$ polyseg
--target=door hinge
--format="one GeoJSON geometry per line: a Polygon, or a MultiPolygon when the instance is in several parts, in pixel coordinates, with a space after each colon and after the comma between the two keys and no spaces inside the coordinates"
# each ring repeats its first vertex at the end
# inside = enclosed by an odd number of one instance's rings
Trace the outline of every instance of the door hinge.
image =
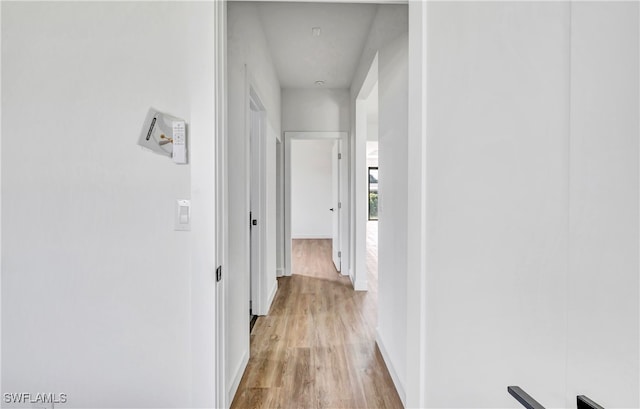
{"type": "Polygon", "coordinates": [[[218,266],[216,269],[216,282],[217,282],[221,281],[222,277],[222,266],[218,266]]]}
{"type": "Polygon", "coordinates": [[[338,256],[340,259],[342,254],[341,251],[338,251],[338,256]]]}
{"type": "Polygon", "coordinates": [[[342,154],[340,153],[338,153],[338,159],[342,159],[342,154]]]}
{"type": "Polygon", "coordinates": [[[341,209],[341,202],[339,202],[338,205],[338,209],[341,209]]]}

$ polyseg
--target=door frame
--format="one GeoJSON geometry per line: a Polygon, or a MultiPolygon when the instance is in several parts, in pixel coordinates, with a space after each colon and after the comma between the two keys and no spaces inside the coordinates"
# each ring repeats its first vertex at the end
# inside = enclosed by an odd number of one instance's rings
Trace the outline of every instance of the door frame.
{"type": "Polygon", "coordinates": [[[428,244],[427,227],[434,214],[429,201],[427,186],[428,178],[427,166],[428,160],[427,105],[427,89],[428,85],[427,72],[427,31],[428,3],[420,1],[408,1],[408,85],[409,93],[408,116],[408,189],[407,206],[409,222],[407,228],[407,255],[406,344],[405,407],[427,407],[427,388],[423,387],[428,384],[427,363],[428,318],[427,313],[428,264],[426,256],[428,244]]]}
{"type": "Polygon", "coordinates": [[[246,161],[248,180],[247,187],[247,225],[248,231],[246,243],[246,253],[249,257],[249,299],[252,304],[252,314],[265,316],[268,312],[270,296],[266,276],[266,248],[267,234],[266,223],[267,219],[266,168],[267,112],[259,91],[248,67],[245,64],[245,82],[246,90],[245,115],[246,161]],[[252,218],[257,220],[257,248],[255,253],[256,261],[253,257],[251,244],[255,233],[249,225],[249,212],[253,212],[252,218]],[[252,121],[255,117],[252,113],[252,105],[258,109],[253,111],[258,113],[258,134],[252,137],[252,121]],[[253,180],[257,175],[258,179],[254,191],[252,186],[253,180]],[[254,210],[252,206],[252,198],[256,199],[253,204],[254,210]]]}
{"type": "Polygon", "coordinates": [[[342,235],[340,229],[341,220],[343,216],[341,206],[342,208],[340,186],[341,188],[340,175],[344,172],[341,170],[342,140],[336,140],[332,143],[331,156],[331,203],[332,207],[330,209],[331,213],[332,237],[332,260],[337,271],[342,273],[342,258],[341,251],[343,246],[342,239],[342,235]]]}
{"type": "Polygon", "coordinates": [[[345,254],[345,248],[344,243],[348,243],[348,228],[348,224],[344,215],[348,215],[348,194],[344,194],[348,183],[349,155],[345,154],[348,141],[348,132],[320,132],[316,131],[306,132],[290,132],[284,132],[285,143],[284,148],[284,251],[284,276],[292,276],[292,250],[291,217],[291,144],[292,140],[338,140],[341,148],[340,179],[339,195],[342,203],[342,207],[339,211],[339,218],[342,258],[342,275],[346,274],[348,270],[345,266],[345,261],[349,259],[345,254]]]}
{"type": "Polygon", "coordinates": [[[215,225],[214,237],[215,243],[215,259],[213,277],[215,283],[213,324],[214,330],[214,344],[212,349],[214,382],[213,383],[213,403],[215,407],[222,408],[229,407],[230,403],[228,396],[226,382],[226,344],[225,339],[226,313],[226,283],[224,278],[228,264],[228,194],[227,177],[228,167],[227,144],[227,123],[228,119],[227,108],[227,1],[223,0],[213,3],[214,27],[213,34],[216,47],[214,51],[214,132],[213,139],[215,164],[213,165],[215,192],[214,207],[211,211],[215,225]],[[219,268],[222,277],[217,278],[219,268]]]}

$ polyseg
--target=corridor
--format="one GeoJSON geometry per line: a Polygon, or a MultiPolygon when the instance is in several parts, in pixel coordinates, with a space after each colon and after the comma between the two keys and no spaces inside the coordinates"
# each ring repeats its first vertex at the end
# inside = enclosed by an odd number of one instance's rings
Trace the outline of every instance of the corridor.
{"type": "Polygon", "coordinates": [[[231,408],[402,408],[400,400],[375,342],[377,293],[375,235],[369,234],[370,243],[367,255],[369,268],[369,292],[354,292],[348,278],[337,273],[331,261],[331,240],[293,240],[293,276],[279,278],[279,288],[269,315],[258,319],[251,336],[251,357],[231,408]]]}

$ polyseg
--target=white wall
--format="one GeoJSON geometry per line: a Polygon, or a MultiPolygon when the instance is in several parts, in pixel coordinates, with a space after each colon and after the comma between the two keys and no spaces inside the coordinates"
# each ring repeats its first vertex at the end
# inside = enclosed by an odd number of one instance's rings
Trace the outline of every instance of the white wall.
{"type": "MultiPolygon", "coordinates": [[[[349,104],[349,91],[344,89],[331,89],[318,88],[314,89],[282,89],[282,127],[283,131],[331,132],[349,130],[351,110],[349,104]]],[[[348,186],[341,186],[342,195],[342,214],[349,214],[348,186]]],[[[282,264],[278,264],[278,269],[284,271],[285,250],[283,234],[282,240],[278,240],[278,254],[282,256],[282,264]]],[[[348,271],[348,246],[343,246],[342,250],[343,254],[342,263],[343,271],[348,271]]],[[[348,217],[342,217],[341,222],[343,232],[348,231],[348,217]]],[[[284,226],[284,212],[283,210],[278,221],[278,226],[284,226]]],[[[284,151],[285,143],[280,146],[280,157],[285,157],[284,151]]],[[[345,158],[348,154],[348,146],[343,146],[342,150],[345,158]]],[[[282,169],[280,184],[284,187],[284,169],[282,169]]],[[[284,203],[284,188],[282,198],[284,203]]]]}
{"type": "Polygon", "coordinates": [[[406,366],[405,407],[426,407],[426,394],[427,340],[427,276],[426,261],[427,215],[431,208],[427,206],[427,138],[426,132],[427,116],[426,103],[427,87],[426,69],[427,63],[427,3],[419,2],[408,3],[409,27],[408,39],[409,55],[408,158],[408,179],[407,214],[409,219],[407,243],[407,298],[404,306],[407,323],[406,366]]]}
{"type": "Polygon", "coordinates": [[[372,141],[378,141],[379,127],[377,120],[376,122],[371,122],[367,123],[367,142],[372,141]]]}
{"type": "Polygon", "coordinates": [[[284,204],[285,206],[284,187],[284,137],[282,134],[280,141],[276,146],[276,180],[275,182],[276,186],[275,190],[276,194],[276,240],[275,244],[276,252],[276,268],[277,276],[283,276],[284,274],[285,257],[284,252],[285,229],[284,227],[285,213],[284,204]]]}
{"type": "MultiPolygon", "coordinates": [[[[408,10],[406,5],[380,5],[372,26],[367,44],[360,59],[351,89],[351,107],[355,111],[356,101],[374,59],[378,52],[378,94],[379,126],[378,130],[379,164],[379,223],[378,246],[379,255],[378,272],[378,328],[377,341],[402,400],[405,400],[406,366],[406,287],[407,187],[408,79],[408,10]]],[[[352,211],[352,229],[364,229],[367,221],[366,186],[362,186],[365,193],[361,215],[352,211]]],[[[366,158],[362,157],[362,169],[353,169],[351,185],[355,185],[355,172],[362,172],[366,182],[366,158]]],[[[355,262],[355,242],[351,241],[351,263],[355,262]]],[[[355,116],[351,124],[352,135],[357,133],[355,116]]],[[[363,281],[356,273],[355,282],[363,281]]],[[[366,244],[363,233],[362,247],[366,244]]],[[[367,109],[366,100],[361,106],[367,109]]],[[[351,163],[356,163],[353,154],[351,163]]],[[[351,151],[355,154],[354,144],[351,151]]]]}
{"type": "Polygon", "coordinates": [[[517,405],[506,392],[506,385],[519,384],[547,407],[575,407],[575,394],[585,393],[606,407],[638,407],[638,4],[612,5],[571,3],[429,3],[427,27],[428,55],[427,84],[427,294],[427,370],[425,384],[428,407],[512,407],[517,405]]]}
{"type": "Polygon", "coordinates": [[[261,315],[266,315],[275,295],[277,288],[277,263],[278,259],[277,248],[277,244],[278,230],[282,227],[277,224],[278,201],[277,180],[277,151],[279,148],[279,139],[282,133],[275,131],[270,125],[267,129],[267,142],[265,148],[266,160],[264,169],[266,182],[265,187],[266,205],[265,214],[266,218],[265,222],[266,230],[265,235],[267,238],[265,245],[266,252],[264,261],[267,272],[265,286],[262,293],[268,297],[267,301],[262,307],[266,309],[260,312],[261,315]]]}
{"type": "MultiPolygon", "coordinates": [[[[248,106],[248,78],[264,105],[267,113],[267,153],[275,152],[276,136],[281,134],[280,87],[270,55],[256,5],[249,3],[228,3],[228,116],[229,210],[229,260],[227,280],[226,309],[227,385],[229,389],[229,404],[232,399],[247,362],[249,354],[249,236],[248,224],[249,206],[248,144],[245,113],[248,106]]],[[[269,197],[267,226],[276,226],[269,218],[276,218],[275,213],[269,209],[275,209],[275,196],[269,197]]],[[[267,157],[268,178],[274,178],[273,165],[274,154],[267,157]]],[[[276,272],[272,264],[266,278],[274,283],[276,272]]],[[[274,241],[276,232],[274,228],[267,233],[267,243],[274,241]]],[[[276,182],[267,180],[267,186],[273,186],[276,182]]]]}
{"type": "Polygon", "coordinates": [[[614,4],[592,3],[576,3],[572,5],[571,90],[571,107],[569,167],[570,171],[569,244],[567,358],[567,400],[578,394],[587,394],[605,407],[639,407],[639,375],[638,230],[638,168],[639,56],[638,3],[614,4]]]}
{"type": "Polygon", "coordinates": [[[404,388],[406,377],[406,316],[402,311],[402,301],[406,300],[406,284],[407,212],[407,167],[408,151],[407,146],[408,118],[407,114],[408,102],[408,37],[404,34],[380,49],[379,54],[379,156],[378,187],[379,191],[378,232],[378,318],[377,339],[390,371],[393,375],[399,393],[404,402],[404,388]]]}
{"type": "Polygon", "coordinates": [[[379,100],[378,84],[376,83],[366,101],[367,115],[367,143],[370,141],[378,141],[379,125],[379,107],[378,98],[379,100]]]}
{"type": "Polygon", "coordinates": [[[282,125],[284,131],[348,131],[350,119],[349,96],[349,91],[345,89],[328,89],[319,88],[315,89],[282,89],[282,125]]]}
{"type": "Polygon", "coordinates": [[[428,220],[429,243],[428,334],[429,339],[427,401],[431,407],[510,407],[514,401],[506,392],[507,385],[520,384],[544,404],[554,407],[564,406],[564,374],[567,249],[568,118],[569,12],[568,4],[437,4],[428,9],[429,59],[440,63],[428,66],[428,167],[432,171],[427,183],[435,217],[428,220]]]}
{"type": "Polygon", "coordinates": [[[192,294],[192,283],[213,291],[212,271],[205,269],[215,262],[198,251],[206,240],[213,244],[213,226],[203,222],[212,215],[213,171],[207,177],[198,171],[212,167],[214,158],[191,154],[191,165],[177,166],[169,159],[142,150],[135,144],[149,105],[181,117],[188,122],[190,148],[212,145],[213,125],[209,119],[213,103],[213,43],[213,9],[211,3],[6,3],[2,3],[2,255],[2,392],[65,392],[70,397],[66,407],[194,407],[192,396],[202,396],[201,405],[213,405],[213,362],[212,315],[204,309],[213,302],[192,294]],[[175,199],[192,198],[194,228],[190,233],[173,231],[175,199]],[[191,376],[196,375],[211,384],[207,391],[197,390],[191,376]],[[211,342],[205,347],[192,343],[193,333],[211,342]],[[192,195],[192,174],[196,174],[200,192],[192,195]]]}
{"type": "MultiPolygon", "coordinates": [[[[366,137],[356,146],[356,137],[358,130],[356,123],[356,100],[363,87],[372,87],[360,98],[366,98],[375,93],[375,78],[371,83],[364,84],[370,69],[372,69],[372,75],[377,77],[377,62],[374,61],[379,50],[393,40],[407,33],[408,29],[408,10],[407,5],[396,5],[380,4],[370,30],[365,47],[358,63],[350,89],[350,106],[353,113],[350,123],[350,133],[354,136],[350,140],[349,150],[352,167],[350,171],[350,201],[352,205],[349,210],[350,214],[350,229],[351,234],[349,238],[349,264],[351,279],[358,288],[366,289],[366,271],[365,251],[367,211],[366,188],[366,172],[364,152],[366,148],[366,137]],[[357,250],[356,246],[356,237],[362,242],[357,250]],[[358,269],[362,271],[359,278],[357,273],[358,269]],[[358,175],[358,183],[356,183],[356,175],[358,175]],[[355,199],[361,197],[360,201],[355,199]]],[[[368,105],[364,99],[358,103],[364,110],[368,105]]],[[[367,119],[362,119],[365,123],[362,127],[366,126],[367,119]]]]}
{"type": "Polygon", "coordinates": [[[336,140],[291,140],[291,235],[292,239],[313,238],[332,238],[332,213],[329,209],[333,207],[332,186],[332,149],[336,140]]]}

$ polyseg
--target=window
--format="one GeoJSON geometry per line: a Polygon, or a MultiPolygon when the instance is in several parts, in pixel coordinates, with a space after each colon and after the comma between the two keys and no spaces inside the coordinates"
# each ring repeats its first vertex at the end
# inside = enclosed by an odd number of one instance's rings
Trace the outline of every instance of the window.
{"type": "Polygon", "coordinates": [[[368,167],[368,210],[368,220],[378,220],[378,167],[368,167]]]}

